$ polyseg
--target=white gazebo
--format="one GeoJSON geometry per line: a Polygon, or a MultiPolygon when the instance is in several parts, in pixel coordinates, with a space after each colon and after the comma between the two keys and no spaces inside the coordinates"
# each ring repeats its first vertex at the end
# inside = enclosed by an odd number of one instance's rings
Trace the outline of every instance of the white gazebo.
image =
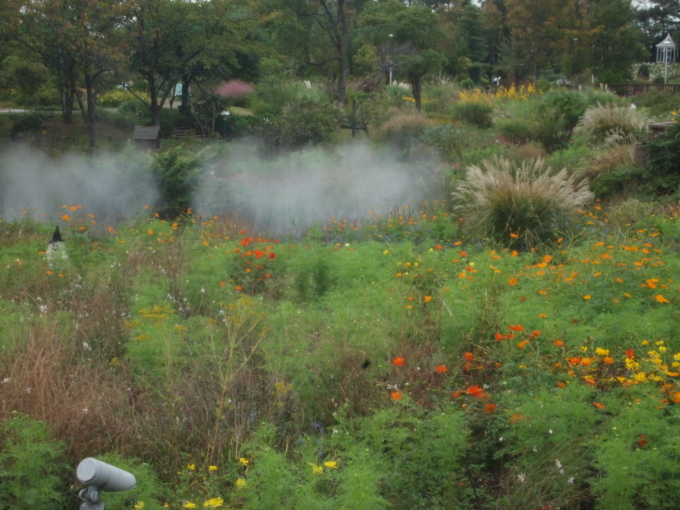
{"type": "Polygon", "coordinates": [[[656,62],[665,62],[665,68],[664,83],[667,83],[668,69],[668,62],[675,62],[677,55],[677,46],[669,34],[668,34],[666,38],[660,43],[656,45],[657,51],[656,62]]]}

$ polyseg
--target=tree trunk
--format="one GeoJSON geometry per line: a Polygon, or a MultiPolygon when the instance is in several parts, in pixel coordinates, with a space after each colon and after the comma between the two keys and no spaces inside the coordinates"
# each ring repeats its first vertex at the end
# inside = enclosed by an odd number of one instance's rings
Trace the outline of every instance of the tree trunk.
{"type": "Polygon", "coordinates": [[[81,110],[81,112],[87,128],[90,141],[90,147],[95,148],[97,144],[96,125],[96,92],[93,77],[86,73],[85,76],[85,88],[86,102],[83,102],[82,91],[76,91],[75,95],[81,110]]]}
{"type": "Polygon", "coordinates": [[[419,113],[421,110],[422,100],[421,77],[412,77],[410,80],[412,88],[412,92],[414,97],[416,109],[419,113]]]}
{"type": "Polygon", "coordinates": [[[190,79],[186,76],[182,78],[182,83],[181,106],[179,109],[181,112],[187,115],[191,114],[190,93],[190,79]]]}
{"type": "Polygon", "coordinates": [[[338,43],[339,72],[338,83],[338,101],[344,105],[346,100],[346,87],[348,71],[347,53],[348,37],[348,30],[346,16],[345,0],[337,0],[337,11],[338,21],[340,25],[340,31],[338,43]]]}

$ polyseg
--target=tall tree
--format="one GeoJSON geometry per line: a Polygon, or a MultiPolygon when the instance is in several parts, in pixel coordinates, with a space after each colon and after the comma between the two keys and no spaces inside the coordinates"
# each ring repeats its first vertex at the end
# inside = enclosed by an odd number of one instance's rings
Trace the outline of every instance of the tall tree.
{"type": "Polygon", "coordinates": [[[625,77],[630,74],[631,64],[646,57],[644,48],[640,42],[641,34],[639,28],[634,25],[634,14],[630,0],[591,0],[588,5],[586,17],[588,29],[592,35],[591,40],[593,66],[600,71],[610,70],[625,77]]]}
{"type": "Polygon", "coordinates": [[[574,4],[569,0],[507,0],[506,5],[508,10],[507,22],[510,33],[524,55],[535,79],[538,79],[539,73],[542,68],[549,67],[559,60],[561,55],[567,49],[565,44],[568,39],[568,29],[574,26],[574,4]]]}

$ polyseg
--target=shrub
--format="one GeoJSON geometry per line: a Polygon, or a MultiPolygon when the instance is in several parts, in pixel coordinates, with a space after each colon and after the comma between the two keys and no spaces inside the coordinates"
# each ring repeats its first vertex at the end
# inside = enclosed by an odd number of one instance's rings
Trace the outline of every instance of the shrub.
{"type": "Polygon", "coordinates": [[[648,80],[650,76],[650,70],[648,65],[644,64],[640,65],[637,71],[637,77],[643,79],[648,80]]]}
{"type": "MultiPolygon", "coordinates": [[[[108,108],[117,108],[126,102],[140,102],[132,92],[124,89],[115,89],[115,90],[107,92],[97,98],[97,102],[98,106],[108,108]]],[[[137,95],[148,101],[149,99],[148,95],[138,93],[137,95]]]]}
{"type": "Polygon", "coordinates": [[[201,155],[190,153],[179,146],[165,152],[157,154],[154,158],[152,168],[153,174],[158,184],[160,195],[160,203],[156,209],[162,218],[175,218],[187,212],[191,205],[191,197],[196,185],[201,162],[201,155]]]}
{"type": "Polygon", "coordinates": [[[306,145],[322,143],[329,141],[337,127],[340,114],[339,110],[327,99],[302,98],[286,106],[278,117],[266,120],[254,130],[264,144],[267,150],[300,148],[306,145]]]}
{"type": "Polygon", "coordinates": [[[10,115],[11,124],[10,136],[14,137],[23,132],[34,133],[40,133],[45,127],[45,122],[47,119],[46,115],[34,112],[15,115],[10,115]]]}
{"type": "Polygon", "coordinates": [[[0,425],[0,435],[4,441],[0,453],[0,507],[21,510],[35,509],[48,510],[64,505],[66,497],[58,488],[63,487],[62,479],[65,473],[65,465],[62,458],[66,450],[65,444],[52,439],[46,423],[34,420],[27,416],[16,413],[0,425]]]}
{"type": "Polygon", "coordinates": [[[468,132],[463,129],[455,127],[450,124],[439,124],[441,125],[430,126],[425,128],[418,138],[418,141],[426,145],[434,147],[441,153],[444,158],[449,159],[456,157],[462,157],[462,152],[469,144],[469,139],[468,132]]]}
{"type": "Polygon", "coordinates": [[[138,118],[148,115],[149,111],[147,107],[142,103],[136,99],[132,100],[126,101],[120,103],[118,107],[118,113],[125,116],[131,117],[138,118]]]}
{"type": "Polygon", "coordinates": [[[474,88],[475,84],[474,80],[470,78],[464,78],[460,83],[460,87],[466,90],[471,90],[474,88]]]}
{"type": "Polygon", "coordinates": [[[401,146],[408,146],[422,135],[428,127],[432,126],[432,122],[418,112],[399,114],[392,117],[380,127],[376,136],[379,140],[395,144],[401,146]]]}
{"type": "Polygon", "coordinates": [[[456,209],[462,212],[467,227],[473,232],[491,239],[497,243],[515,249],[528,249],[543,243],[551,243],[566,232],[572,223],[573,213],[593,198],[586,181],[568,175],[565,168],[556,174],[543,160],[525,161],[514,165],[508,159],[495,158],[483,161],[481,165],[468,167],[465,180],[458,184],[457,190],[453,194],[454,201],[458,203],[456,209]]]}
{"type": "Polygon", "coordinates": [[[680,167],[677,162],[680,161],[680,123],[675,123],[663,133],[653,136],[648,136],[643,143],[646,155],[645,162],[653,178],[653,186],[657,192],[666,193],[672,193],[677,191],[680,185],[680,167]]]}
{"type": "Polygon", "coordinates": [[[575,91],[558,90],[550,92],[544,96],[542,105],[539,108],[539,112],[551,110],[564,121],[564,128],[570,132],[575,128],[579,120],[584,114],[588,104],[586,97],[582,94],[575,91]]]}
{"type": "Polygon", "coordinates": [[[519,145],[529,142],[533,139],[533,130],[531,124],[525,120],[521,119],[510,118],[508,119],[502,119],[497,122],[497,127],[499,132],[508,142],[519,145]]]}
{"type": "Polygon", "coordinates": [[[636,135],[647,130],[647,118],[640,110],[628,107],[622,107],[611,104],[607,105],[597,104],[599,105],[587,109],[576,127],[576,132],[586,134],[599,141],[603,141],[606,137],[614,132],[626,135],[636,135]]]}
{"type": "Polygon", "coordinates": [[[492,119],[493,109],[490,105],[473,102],[463,102],[456,104],[453,108],[453,114],[455,119],[483,128],[488,128],[492,126],[492,119]]]}

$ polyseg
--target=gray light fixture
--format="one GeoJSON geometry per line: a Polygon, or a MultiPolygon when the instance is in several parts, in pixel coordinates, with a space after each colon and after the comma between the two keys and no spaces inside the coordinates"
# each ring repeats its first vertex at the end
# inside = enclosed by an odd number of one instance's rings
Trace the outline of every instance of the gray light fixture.
{"type": "Polygon", "coordinates": [[[128,490],[136,487],[136,480],[133,474],[94,458],[86,458],[80,462],[76,470],[77,478],[87,487],[79,492],[78,496],[83,502],[80,508],[82,510],[104,510],[104,503],[100,498],[100,493],[104,491],[115,492],[128,490]]]}

